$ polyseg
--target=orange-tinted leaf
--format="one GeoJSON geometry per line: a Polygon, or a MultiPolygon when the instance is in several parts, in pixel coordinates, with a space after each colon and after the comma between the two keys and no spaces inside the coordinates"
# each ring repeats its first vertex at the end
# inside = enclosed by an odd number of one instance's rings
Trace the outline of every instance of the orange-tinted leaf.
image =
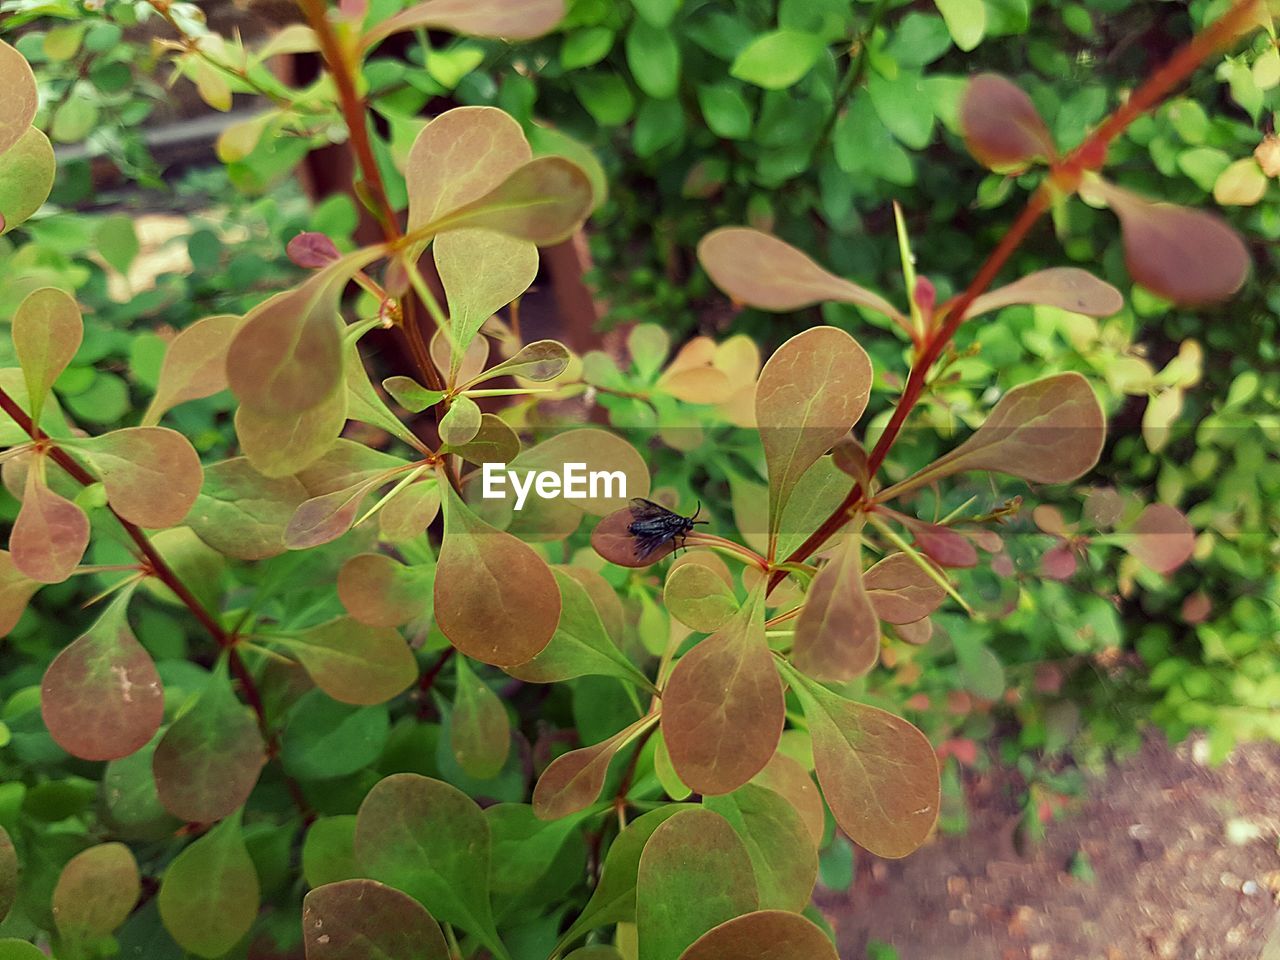
{"type": "Polygon", "coordinates": [[[289,549],[297,550],[310,548],[333,540],[347,532],[355,522],[361,506],[368,495],[394,478],[395,469],[387,472],[377,473],[349,486],[305,500],[297,509],[287,524],[284,539],[289,549]]]}
{"type": "Polygon", "coordinates": [[[304,899],[302,925],[307,960],[451,960],[448,946],[438,925],[423,906],[403,892],[368,879],[351,879],[324,885],[309,892],[304,899]]]}
{"type": "Polygon", "coordinates": [[[936,756],[926,737],[908,722],[883,710],[843,699],[790,668],[787,673],[804,708],[812,739],[816,772],[827,803],[841,829],[855,841],[879,857],[896,858],[906,856],[921,845],[932,830],[940,809],[940,780],[936,756]]]}
{"type": "Polygon", "coordinates": [[[480,380],[489,380],[499,376],[513,376],[527,381],[542,382],[552,380],[564,372],[573,356],[565,345],[555,340],[539,340],[524,346],[514,355],[486,370],[480,380]]]}
{"type": "Polygon", "coordinates": [[[971,79],[960,102],[959,121],[968,150],[980,163],[995,171],[1008,173],[1022,170],[1036,162],[1047,161],[1057,157],[1052,137],[1031,100],[1020,88],[1002,76],[987,73],[971,79]]]}
{"type": "Polygon", "coordinates": [[[1058,580],[1066,580],[1075,574],[1077,567],[1077,558],[1070,545],[1064,542],[1058,544],[1046,552],[1041,559],[1041,571],[1047,578],[1058,580]]]}
{"type": "Polygon", "coordinates": [[[29,64],[16,49],[0,40],[0,86],[5,92],[4,102],[0,109],[0,154],[5,153],[18,142],[31,126],[34,120],[38,104],[36,79],[29,64]]]}
{"type": "Polygon", "coordinates": [[[913,645],[921,646],[929,642],[933,633],[933,625],[931,619],[927,618],[902,624],[895,624],[894,629],[900,640],[913,645]]]}
{"type": "Polygon", "coordinates": [[[1194,531],[1183,514],[1172,506],[1156,503],[1146,507],[1131,527],[1121,536],[1125,549],[1151,569],[1162,574],[1169,574],[1188,560],[1194,551],[1195,537],[1194,531]]]}
{"type": "Polygon", "coordinates": [[[335,700],[356,705],[370,705],[382,703],[404,691],[417,678],[417,664],[412,652],[398,632],[393,628],[368,626],[350,618],[339,618],[295,634],[271,638],[292,650],[318,687],[335,700]]]}
{"type": "Polygon", "coordinates": [[[7,917],[15,901],[18,890],[20,869],[15,848],[8,831],[0,825],[0,922],[7,917]]]}
{"type": "Polygon", "coordinates": [[[481,780],[492,779],[503,769],[510,751],[511,741],[511,729],[506,709],[491,688],[477,677],[464,656],[455,656],[457,680],[456,694],[450,721],[450,744],[456,761],[468,775],[481,780]]]}
{"type": "Polygon", "coordinates": [[[43,458],[35,457],[28,467],[21,509],[11,531],[9,545],[12,562],[21,574],[42,583],[59,583],[70,577],[81,560],[89,542],[90,528],[89,519],[80,507],[52,491],[44,480],[45,466],[43,458]]]}
{"type": "Polygon", "coordinates": [[[888,556],[871,567],[864,574],[864,585],[880,620],[895,624],[905,624],[921,620],[938,608],[945,596],[945,589],[904,552],[888,556]]]}
{"type": "Polygon", "coordinates": [[[827,301],[851,303],[891,317],[901,318],[901,312],[879,295],[826,271],[804,253],[772,235],[744,227],[723,227],[703,237],[698,246],[698,258],[715,284],[737,302],[761,309],[779,312],[789,312],[827,301]]]}
{"type": "Polygon", "coordinates": [[[834,946],[823,931],[808,919],[796,913],[777,910],[764,910],[743,915],[727,921],[707,932],[681,954],[680,960],[839,960],[834,946]]]}
{"type": "Polygon", "coordinates": [[[1038,271],[975,298],[965,314],[966,319],[1016,304],[1048,305],[1076,313],[1099,317],[1110,316],[1123,308],[1123,297],[1117,289],[1080,268],[1062,267],[1038,271]]]}
{"type": "Polygon", "coordinates": [[[832,681],[849,681],[870,671],[878,659],[880,643],[880,630],[877,615],[863,581],[860,536],[847,535],[832,557],[821,569],[810,587],[795,628],[795,639],[792,659],[797,668],[818,679],[832,681]]]}
{"type": "Polygon", "coordinates": [[[807,330],[785,342],[763,367],[756,389],[756,416],[764,447],[770,487],[770,531],[775,537],[785,505],[804,472],[851,429],[866,408],[873,378],[869,357],[853,338],[837,328],[824,326],[807,330]]]}
{"type": "Polygon", "coordinates": [[[246,459],[241,457],[214,464],[204,469],[204,484],[185,522],[205,543],[222,554],[239,560],[257,560],[281,554],[287,549],[284,538],[287,525],[300,505],[307,497],[306,488],[293,476],[268,478],[255,471],[246,459]]]}
{"type": "Polygon", "coordinates": [[[1105,415],[1088,381],[1078,373],[1067,372],[1015,387],[1002,397],[981,427],[966,441],[914,475],[882,492],[882,498],[887,500],[956,473],[972,470],[990,470],[1041,483],[1062,483],[1079,478],[1096,464],[1105,439],[1105,415]]]}
{"type": "Polygon", "coordinates": [[[298,473],[308,468],[333,448],[347,420],[347,393],[336,389],[324,402],[299,414],[270,414],[241,405],[235,415],[235,428],[242,452],[256,470],[267,477],[280,477],[298,473]]]}
{"type": "Polygon", "coordinates": [[[231,315],[219,315],[202,319],[181,331],[170,344],[165,354],[154,396],[142,420],[144,426],[154,425],[171,409],[183,403],[211,396],[228,387],[226,356],[232,339],[242,319],[231,315]]]}
{"type": "Polygon", "coordinates": [[[825,830],[825,808],[820,794],[808,770],[791,757],[779,752],[770,761],[751,781],[769,788],[783,797],[795,808],[809,833],[815,847],[821,844],[825,830]]]}
{"type": "Polygon", "coordinates": [[[131,851],[123,843],[104,843],[85,849],[67,862],[58,879],[52,898],[52,914],[62,940],[75,944],[88,944],[110,935],[122,925],[132,911],[141,893],[141,885],[137,864],[131,851]]]}
{"type": "Polygon", "coordinates": [[[533,791],[532,804],[536,816],[543,820],[557,820],[585,809],[595,803],[599,797],[611,762],[617,752],[655,724],[657,718],[651,715],[642,718],[608,739],[591,746],[571,751],[556,758],[542,773],[533,791]]]}
{"type": "Polygon", "coordinates": [[[662,729],[673,764],[682,781],[699,794],[729,793],[748,781],[767,764],[777,747],[785,720],[785,706],[781,682],[765,638],[763,589],[757,589],[733,619],[715,634],[702,641],[676,663],[663,692],[662,729]]]}
{"type": "MultiPolygon", "coordinates": [[[[14,314],[11,326],[13,349],[24,374],[33,420],[38,422],[45,398],[53,384],[70,363],[80,346],[83,336],[83,325],[79,309],[74,299],[59,289],[46,287],[35,290],[22,301],[14,314]]],[[[4,45],[0,43],[0,62],[3,58],[4,45]]],[[[0,141],[3,141],[3,124],[0,124],[0,141]]]]}
{"type": "Polygon", "coordinates": [[[137,427],[117,430],[100,436],[75,441],[72,447],[86,459],[105,485],[108,502],[125,519],[144,527],[162,528],[175,526],[186,517],[201,490],[203,474],[199,458],[189,441],[177,431],[161,427],[137,427]]]}
{"type": "Polygon", "coordinates": [[[133,753],[151,740],[163,720],[164,699],[161,681],[150,656],[133,635],[127,620],[127,607],[133,591],[127,588],[112,601],[97,621],[86,633],[60,652],[47,669],[41,685],[41,708],[44,722],[54,740],[72,755],[94,761],[116,759],[133,753]]]}
{"type": "Polygon", "coordinates": [[[555,580],[545,561],[529,546],[477,518],[450,487],[444,487],[445,536],[438,558],[434,588],[435,617],[442,632],[465,656],[498,666],[510,666],[531,660],[548,644],[560,620],[561,602],[555,580]]]}
{"type": "Polygon", "coordinates": [[[227,816],[241,807],[249,796],[267,759],[265,744],[252,712],[234,696],[224,657],[212,672],[203,691],[174,721],[163,734],[153,756],[152,767],[159,799],[166,810],[183,820],[208,824],[227,816]]]}
{"type": "Polygon", "coordinates": [[[343,565],[338,574],[337,587],[339,598],[354,619],[366,625],[378,627],[395,627],[409,622],[428,610],[431,592],[431,573],[401,563],[384,554],[366,553],[351,557],[343,565]]]}
{"type": "Polygon", "coordinates": [[[1249,271],[1250,255],[1242,239],[1224,220],[1210,213],[1167,203],[1153,202],[1103,181],[1097,181],[1097,192],[1120,220],[1128,269],[1136,281],[1165,299],[1184,305],[1199,305],[1227,299],[1241,287],[1249,271]]]}
{"type": "Polygon", "coordinates": [[[16,625],[24,612],[31,597],[42,586],[40,582],[27,577],[18,570],[9,551],[0,550],[0,637],[6,636],[16,625]]]}
{"type": "Polygon", "coordinates": [[[4,235],[22,224],[40,209],[49,196],[53,186],[57,165],[54,150],[47,136],[39,129],[30,126],[11,149],[0,154],[0,235],[4,235]]]}
{"type": "Polygon", "coordinates": [[[818,875],[818,849],[798,811],[781,795],[763,786],[748,783],[728,795],[704,798],[704,806],[724,817],[746,845],[752,863],[761,907],[799,912],[809,904],[818,875]]]}
{"type": "Polygon", "coordinates": [[[524,40],[536,38],[549,32],[565,17],[565,0],[426,0],[385,20],[368,31],[362,39],[362,48],[367,50],[397,32],[422,28],[443,30],[466,36],[501,38],[509,40],[524,40]]]}
{"type": "Polygon", "coordinates": [[[686,949],[710,929],[726,921],[756,909],[759,905],[751,860],[744,844],[724,817],[705,809],[681,810],[659,825],[645,846],[639,862],[636,891],[636,919],[639,937],[639,960],[677,960],[686,949]]]}
{"type": "Polygon", "coordinates": [[[433,257],[446,293],[449,310],[449,324],[455,346],[452,357],[450,375],[455,374],[467,347],[490,317],[524,293],[533,282],[537,274],[540,260],[536,246],[526,240],[484,229],[458,229],[439,235],[433,245],[433,257]]]}
{"type": "Polygon", "coordinates": [[[951,568],[969,568],[977,565],[978,557],[975,547],[966,537],[950,528],[935,524],[912,520],[907,524],[917,545],[923,554],[940,566],[951,568]]]}

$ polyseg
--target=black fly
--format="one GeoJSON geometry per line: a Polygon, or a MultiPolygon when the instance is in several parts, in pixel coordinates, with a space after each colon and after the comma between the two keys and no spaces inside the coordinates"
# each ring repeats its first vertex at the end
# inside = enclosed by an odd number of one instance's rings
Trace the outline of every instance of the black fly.
{"type": "Polygon", "coordinates": [[[641,498],[632,498],[630,509],[633,518],[627,529],[635,540],[635,552],[638,559],[644,559],[667,543],[679,538],[678,547],[683,546],[685,537],[695,525],[710,522],[696,519],[700,510],[700,502],[692,517],[684,517],[652,501],[641,498]]]}

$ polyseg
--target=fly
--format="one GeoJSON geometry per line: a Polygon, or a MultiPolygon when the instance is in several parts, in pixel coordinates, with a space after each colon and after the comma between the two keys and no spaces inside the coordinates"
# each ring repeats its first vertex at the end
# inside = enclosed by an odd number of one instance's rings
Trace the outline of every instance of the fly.
{"type": "Polygon", "coordinates": [[[679,538],[677,549],[684,546],[685,537],[695,525],[710,522],[697,519],[700,509],[700,501],[693,517],[684,517],[652,501],[642,498],[632,498],[630,509],[633,518],[627,529],[635,541],[635,552],[638,559],[644,559],[667,544],[679,538]]]}

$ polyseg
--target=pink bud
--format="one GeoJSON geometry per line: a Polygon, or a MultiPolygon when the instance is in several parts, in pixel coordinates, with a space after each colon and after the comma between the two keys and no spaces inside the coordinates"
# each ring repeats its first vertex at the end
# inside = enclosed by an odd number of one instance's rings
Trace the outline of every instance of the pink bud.
{"type": "Polygon", "coordinates": [[[935,286],[927,277],[918,276],[912,298],[925,318],[932,318],[937,301],[937,294],[935,286]]]}
{"type": "Polygon", "coordinates": [[[291,261],[305,269],[320,269],[340,258],[340,253],[332,240],[322,233],[314,232],[305,232],[299,234],[288,242],[286,252],[291,261]]]}

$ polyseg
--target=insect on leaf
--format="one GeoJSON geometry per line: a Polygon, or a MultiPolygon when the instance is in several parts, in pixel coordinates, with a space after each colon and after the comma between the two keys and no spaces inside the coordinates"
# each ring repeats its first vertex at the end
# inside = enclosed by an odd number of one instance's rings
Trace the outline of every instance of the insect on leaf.
{"type": "Polygon", "coordinates": [[[153,398],[142,420],[142,426],[154,426],[169,410],[183,403],[211,396],[227,388],[226,356],[232,339],[242,319],[231,315],[218,315],[202,319],[181,331],[173,340],[166,351],[153,398]]]}
{"type": "Polygon", "coordinates": [[[396,889],[368,879],[351,879],[324,885],[310,891],[304,899],[302,923],[306,960],[450,960],[448,946],[438,925],[425,908],[410,896],[396,889]]]}
{"type": "Polygon", "coordinates": [[[797,913],[778,910],[764,910],[740,916],[725,922],[704,934],[680,956],[680,960],[791,960],[839,960],[834,945],[824,932],[811,921],[797,913]]]}
{"type": "Polygon", "coordinates": [[[861,537],[857,534],[848,534],[814,579],[806,596],[803,609],[796,623],[792,661],[798,669],[820,680],[846,682],[869,672],[878,660],[880,644],[880,626],[872,601],[864,585],[862,568],[861,537]]]}
{"type": "Polygon", "coordinates": [[[417,678],[417,664],[412,651],[394,628],[369,626],[344,617],[321,624],[296,634],[272,637],[274,641],[288,647],[297,657],[318,687],[335,700],[354,705],[379,705],[402,692],[417,678]]]}
{"type": "Polygon", "coordinates": [[[141,890],[138,868],[134,855],[124,843],[112,842],[90,847],[73,857],[62,870],[52,896],[52,912],[59,933],[66,942],[88,944],[110,935],[125,922],[138,900],[141,890]]]}
{"type": "Polygon", "coordinates": [[[23,371],[30,403],[32,419],[38,423],[45,399],[52,385],[73,359],[83,339],[83,323],[76,301],[60,289],[46,287],[34,291],[21,302],[13,316],[11,331],[14,352],[23,371]]]}
{"type": "Polygon", "coordinates": [[[534,789],[532,803],[535,814],[542,820],[557,820],[585,809],[595,803],[599,797],[611,762],[618,752],[654,725],[657,718],[651,715],[642,718],[611,737],[597,744],[571,751],[556,758],[543,772],[534,789]]]}
{"type": "Polygon", "coordinates": [[[132,754],[152,739],[164,717],[164,697],[160,678],[150,656],[133,635],[127,620],[127,607],[134,590],[126,588],[114,598],[89,630],[60,652],[47,669],[41,684],[41,713],[46,726],[56,743],[75,756],[92,761],[110,760],[132,754]]]}

